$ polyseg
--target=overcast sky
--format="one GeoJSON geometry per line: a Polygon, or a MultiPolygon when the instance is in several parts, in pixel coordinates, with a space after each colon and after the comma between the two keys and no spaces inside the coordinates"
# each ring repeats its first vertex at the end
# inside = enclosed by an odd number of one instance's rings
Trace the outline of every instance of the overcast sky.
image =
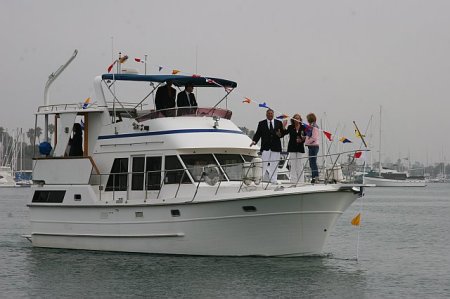
{"type": "MultiPolygon", "coordinates": [[[[253,105],[242,104],[242,95],[268,104],[276,110],[288,114],[299,112],[304,118],[308,112],[315,112],[326,130],[356,141],[353,132],[353,119],[365,130],[372,115],[373,146],[378,149],[379,107],[383,107],[382,130],[382,153],[393,160],[410,155],[412,160],[435,162],[450,157],[450,1],[391,1],[206,1],[38,1],[2,0],[0,14],[0,78],[1,94],[0,125],[10,129],[34,127],[34,112],[43,102],[43,92],[48,76],[67,60],[75,49],[79,50],[78,57],[54,84],[51,93],[52,103],[80,102],[92,94],[92,78],[105,72],[112,59],[112,43],[115,55],[120,51],[132,57],[150,56],[149,66],[161,65],[191,73],[225,78],[238,82],[238,87],[229,104],[236,124],[255,130],[258,120],[264,119],[265,111],[253,105]]],[[[217,99],[202,98],[199,92],[198,101],[205,106],[214,105],[217,99]]],[[[143,68],[129,59],[128,66],[143,68]]]]}

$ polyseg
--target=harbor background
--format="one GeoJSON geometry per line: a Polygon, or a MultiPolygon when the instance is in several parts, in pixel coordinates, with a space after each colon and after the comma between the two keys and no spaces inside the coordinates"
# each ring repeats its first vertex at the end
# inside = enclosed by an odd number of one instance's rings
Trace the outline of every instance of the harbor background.
{"type": "Polygon", "coordinates": [[[312,257],[286,258],[177,256],[34,248],[21,235],[30,233],[27,203],[31,188],[0,188],[0,298],[133,298],[137,297],[160,298],[280,298],[306,297],[311,298],[450,298],[450,222],[448,218],[450,211],[450,184],[435,183],[423,188],[366,188],[366,196],[353,204],[340,218],[326,245],[323,255],[312,257]],[[362,222],[360,227],[351,226],[350,221],[362,208],[362,222]],[[360,229],[359,260],[355,262],[358,234],[360,229]]]}

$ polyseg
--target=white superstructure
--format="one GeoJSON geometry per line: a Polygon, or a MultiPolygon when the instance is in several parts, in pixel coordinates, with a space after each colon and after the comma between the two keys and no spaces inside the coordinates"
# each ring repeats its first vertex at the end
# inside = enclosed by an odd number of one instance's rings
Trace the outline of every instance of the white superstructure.
{"type": "Polygon", "coordinates": [[[227,87],[226,96],[237,84],[231,81],[182,76],[156,76],[127,74],[107,75],[94,79],[96,95],[91,104],[46,105],[38,108],[37,116],[56,121],[56,144],[48,155],[36,158],[34,162],[32,198],[29,203],[31,223],[31,241],[34,246],[45,247],[153,253],[201,255],[237,255],[292,256],[320,253],[339,216],[363,193],[361,185],[341,184],[285,186],[260,183],[260,161],[257,157],[258,149],[249,147],[251,141],[231,120],[231,111],[218,108],[195,108],[181,114],[175,108],[171,117],[159,111],[145,110],[122,105],[115,93],[112,100],[116,103],[109,103],[106,94],[113,94],[113,84],[119,85],[123,81],[160,83],[171,79],[175,86],[183,86],[188,81],[198,87],[227,87]],[[82,121],[84,125],[83,156],[69,157],[67,151],[73,124],[82,121]]]}

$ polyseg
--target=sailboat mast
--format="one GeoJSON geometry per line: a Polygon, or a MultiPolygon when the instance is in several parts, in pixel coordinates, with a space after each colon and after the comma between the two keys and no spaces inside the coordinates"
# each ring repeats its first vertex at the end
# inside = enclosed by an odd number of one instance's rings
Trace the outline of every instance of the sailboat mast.
{"type": "Polygon", "coordinates": [[[379,131],[379,175],[381,178],[381,168],[382,170],[381,161],[381,145],[382,141],[381,134],[382,131],[381,126],[382,108],[381,104],[380,107],[380,114],[379,131]]]}

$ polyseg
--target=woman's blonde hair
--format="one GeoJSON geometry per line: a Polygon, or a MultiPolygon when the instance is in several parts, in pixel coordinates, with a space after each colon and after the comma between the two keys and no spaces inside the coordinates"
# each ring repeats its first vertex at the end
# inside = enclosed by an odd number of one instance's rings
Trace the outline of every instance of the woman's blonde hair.
{"type": "Polygon", "coordinates": [[[308,119],[306,120],[310,123],[312,123],[316,122],[316,117],[314,113],[309,113],[306,118],[308,119]]]}

